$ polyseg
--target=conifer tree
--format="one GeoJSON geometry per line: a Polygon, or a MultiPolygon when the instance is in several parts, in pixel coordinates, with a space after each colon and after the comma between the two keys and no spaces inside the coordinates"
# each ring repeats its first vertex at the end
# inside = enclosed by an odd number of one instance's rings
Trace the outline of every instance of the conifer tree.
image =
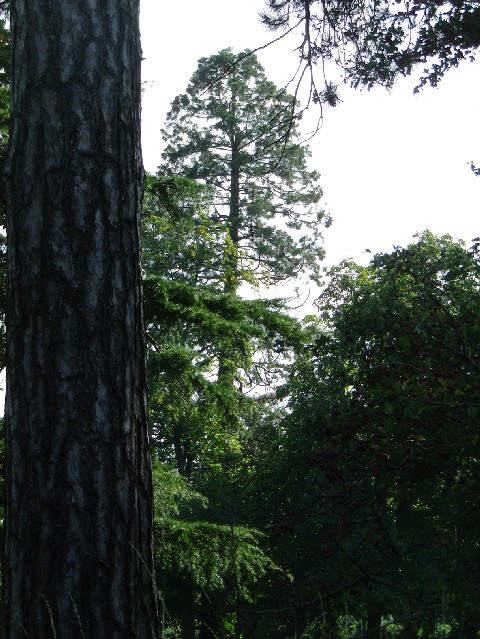
{"type": "MultiPolygon", "coordinates": [[[[168,476],[196,491],[195,508],[182,506],[174,520],[163,515],[158,522],[158,567],[162,605],[166,616],[179,620],[182,639],[194,639],[196,626],[200,637],[223,636],[228,619],[238,625],[245,619],[245,604],[255,596],[257,581],[270,563],[262,548],[263,535],[252,529],[248,510],[241,496],[250,461],[249,442],[258,421],[271,411],[264,404],[244,395],[240,385],[216,376],[220,358],[228,352],[237,380],[249,386],[260,383],[258,351],[271,354],[273,359],[301,342],[301,329],[296,321],[285,313],[279,300],[248,300],[224,291],[218,276],[222,271],[221,257],[217,250],[226,236],[226,226],[210,218],[211,189],[186,178],[148,176],[144,206],[142,251],[143,255],[147,340],[151,346],[149,356],[149,418],[156,459],[163,465],[156,470],[162,477],[158,493],[157,510],[168,491],[168,476]]],[[[268,359],[268,376],[273,377],[277,367],[268,359]]]]}
{"type": "Polygon", "coordinates": [[[321,87],[316,87],[312,66],[319,64],[325,73],[325,63],[333,63],[332,68],[342,70],[342,81],[350,82],[352,86],[370,88],[377,84],[392,88],[397,77],[410,75],[418,65],[426,65],[416,90],[427,84],[436,85],[450,68],[455,67],[463,60],[473,60],[480,45],[480,6],[476,0],[311,0],[265,0],[265,9],[261,17],[264,24],[273,31],[286,31],[296,22],[304,27],[298,53],[309,73],[300,73],[299,77],[309,77],[312,81],[312,99],[336,106],[338,99],[336,83],[327,82],[321,87]]]}
{"type": "Polygon", "coordinates": [[[152,488],[145,404],[145,364],[139,247],[139,216],[143,179],[140,145],[140,50],[137,0],[74,3],[60,0],[56,2],[12,3],[13,68],[12,81],[12,126],[6,166],[8,259],[7,312],[8,341],[6,411],[6,496],[2,625],[2,638],[15,639],[22,636],[79,639],[152,639],[158,635],[153,557],[152,488]]]}
{"type": "Polygon", "coordinates": [[[179,175],[202,181],[214,188],[214,216],[228,229],[226,240],[220,250],[224,256],[221,275],[225,291],[235,293],[242,281],[265,284],[278,283],[305,271],[314,281],[320,277],[319,261],[323,257],[320,228],[330,222],[319,204],[322,193],[318,173],[307,168],[308,147],[302,146],[297,122],[291,116],[296,107],[296,100],[267,79],[264,70],[253,53],[245,51],[237,56],[228,48],[215,55],[201,59],[185,93],[174,98],[163,134],[166,145],[159,173],[179,175]]]}

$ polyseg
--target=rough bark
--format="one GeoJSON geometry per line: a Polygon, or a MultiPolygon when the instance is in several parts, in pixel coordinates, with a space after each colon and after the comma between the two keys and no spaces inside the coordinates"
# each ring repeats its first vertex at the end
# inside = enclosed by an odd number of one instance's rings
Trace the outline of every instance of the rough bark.
{"type": "Polygon", "coordinates": [[[145,371],[139,249],[139,216],[143,175],[140,146],[140,47],[138,31],[138,0],[34,0],[14,0],[12,8],[13,56],[12,127],[6,173],[7,190],[8,276],[7,326],[8,330],[6,422],[6,497],[3,611],[2,618],[3,637],[124,639],[157,637],[158,620],[153,568],[151,477],[145,413],[145,371]]]}

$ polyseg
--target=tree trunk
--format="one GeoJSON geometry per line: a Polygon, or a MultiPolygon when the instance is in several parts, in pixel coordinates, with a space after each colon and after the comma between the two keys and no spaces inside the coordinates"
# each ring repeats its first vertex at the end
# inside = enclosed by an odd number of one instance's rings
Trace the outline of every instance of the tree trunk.
{"type": "Polygon", "coordinates": [[[240,226],[241,222],[240,211],[240,163],[238,143],[232,142],[232,152],[230,182],[230,202],[228,222],[228,229],[230,244],[228,248],[230,252],[226,260],[227,266],[227,270],[224,291],[236,295],[238,287],[239,255],[238,257],[240,226]]]}
{"type": "Polygon", "coordinates": [[[13,59],[12,128],[6,170],[7,185],[8,283],[7,322],[8,336],[6,422],[6,500],[2,636],[6,639],[21,637],[71,639],[150,639],[159,635],[153,564],[151,476],[145,412],[145,367],[139,250],[139,215],[143,177],[140,144],[140,48],[138,28],[138,0],[58,0],[54,2],[15,0],[12,9],[13,59]]]}
{"type": "Polygon", "coordinates": [[[194,593],[194,585],[189,577],[184,577],[181,581],[180,593],[181,603],[180,621],[181,631],[181,639],[195,639],[195,616],[194,593]]]}
{"type": "Polygon", "coordinates": [[[381,611],[379,605],[375,601],[371,600],[367,604],[367,626],[365,634],[365,639],[381,639],[381,611]]]}
{"type": "MultiPolygon", "coordinates": [[[[239,283],[239,261],[238,252],[239,248],[240,218],[240,186],[239,149],[232,133],[232,153],[230,183],[230,202],[228,222],[228,226],[229,244],[227,248],[228,252],[226,260],[226,267],[224,288],[224,292],[236,296],[239,283]]],[[[220,353],[219,360],[218,380],[228,385],[232,385],[237,372],[234,360],[234,353],[224,351],[220,353]]]]}

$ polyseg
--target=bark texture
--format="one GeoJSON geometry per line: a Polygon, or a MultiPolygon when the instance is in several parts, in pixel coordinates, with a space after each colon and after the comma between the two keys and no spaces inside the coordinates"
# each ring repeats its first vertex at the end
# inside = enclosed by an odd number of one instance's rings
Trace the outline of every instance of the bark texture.
{"type": "Polygon", "coordinates": [[[4,639],[27,637],[34,639],[125,639],[157,637],[158,620],[153,567],[151,476],[145,412],[145,374],[139,245],[139,216],[143,175],[140,145],[140,49],[138,25],[138,0],[16,0],[12,1],[13,67],[12,129],[6,175],[8,199],[8,288],[7,321],[8,334],[6,422],[7,458],[4,576],[2,627],[4,639]]]}

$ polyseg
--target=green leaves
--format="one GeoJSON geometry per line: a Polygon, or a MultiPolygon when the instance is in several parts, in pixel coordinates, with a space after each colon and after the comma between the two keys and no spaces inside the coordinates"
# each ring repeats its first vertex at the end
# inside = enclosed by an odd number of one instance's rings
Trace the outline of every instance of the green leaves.
{"type": "Polygon", "coordinates": [[[216,292],[210,288],[193,287],[154,276],[144,279],[144,305],[147,324],[158,322],[165,329],[181,321],[187,322],[196,327],[196,341],[206,349],[209,344],[215,344],[218,351],[223,348],[222,342],[230,343],[230,349],[236,351],[240,366],[242,357],[248,357],[252,352],[252,346],[255,342],[258,348],[274,341],[278,350],[283,342],[283,351],[301,344],[302,332],[297,322],[283,312],[283,304],[277,300],[259,300],[247,301],[230,294],[216,292]]]}
{"type": "MultiPolygon", "coordinates": [[[[480,269],[476,255],[448,236],[438,237],[424,231],[408,248],[397,248],[390,254],[375,256],[369,266],[361,268],[348,260],[332,270],[329,283],[318,300],[322,320],[309,323],[313,341],[292,366],[290,413],[285,419],[278,442],[279,454],[277,482],[283,486],[284,511],[294,502],[296,545],[302,547],[303,564],[298,578],[306,589],[310,579],[339,615],[345,599],[352,614],[364,616],[364,601],[373,596],[385,614],[400,620],[404,614],[439,620],[446,614],[440,603],[442,592],[449,588],[448,614],[451,621],[465,619],[476,628],[480,619],[467,602],[476,600],[477,584],[467,565],[479,558],[475,540],[479,532],[472,509],[478,509],[478,426],[480,415],[480,269]]],[[[294,566],[300,561],[294,547],[290,549],[294,566]]]]}

